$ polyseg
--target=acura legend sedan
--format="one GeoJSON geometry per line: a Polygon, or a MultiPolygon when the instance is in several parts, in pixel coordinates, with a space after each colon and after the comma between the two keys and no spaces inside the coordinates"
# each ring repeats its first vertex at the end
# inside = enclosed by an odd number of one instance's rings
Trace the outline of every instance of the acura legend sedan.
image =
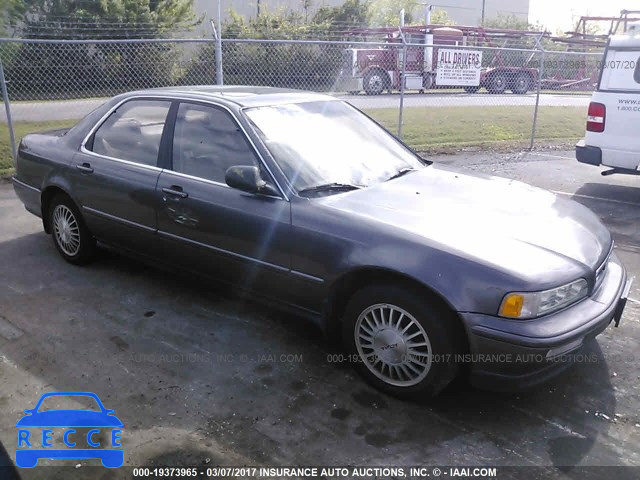
{"type": "Polygon", "coordinates": [[[611,234],[591,211],[577,203],[516,181],[452,170],[425,160],[364,114],[344,101],[320,94],[258,87],[219,87],[202,86],[138,91],[114,97],[70,129],[27,135],[20,144],[14,188],[27,210],[40,217],[59,254],[71,264],[90,262],[99,243],[127,251],[153,263],[207,276],[293,311],[316,322],[329,338],[340,339],[345,349],[340,359],[353,364],[369,383],[400,397],[428,397],[437,394],[458,375],[468,375],[472,383],[499,389],[523,388],[544,381],[573,363],[581,346],[621,318],[631,281],[613,249],[611,234]]]}

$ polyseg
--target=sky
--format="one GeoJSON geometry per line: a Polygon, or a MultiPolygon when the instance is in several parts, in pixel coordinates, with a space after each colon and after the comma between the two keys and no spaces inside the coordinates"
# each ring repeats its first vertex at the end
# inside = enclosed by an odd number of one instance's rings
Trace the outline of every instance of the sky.
{"type": "Polygon", "coordinates": [[[640,1],[636,0],[530,0],[529,19],[531,23],[539,22],[545,26],[554,34],[558,28],[564,31],[569,30],[571,26],[575,26],[575,23],[579,17],[583,15],[598,16],[618,16],[621,9],[636,9],[640,10],[640,1]]]}

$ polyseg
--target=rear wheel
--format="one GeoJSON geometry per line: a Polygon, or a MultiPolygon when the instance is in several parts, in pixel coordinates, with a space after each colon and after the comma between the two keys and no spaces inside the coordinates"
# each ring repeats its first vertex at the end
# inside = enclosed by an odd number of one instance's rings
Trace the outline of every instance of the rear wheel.
{"type": "Polygon", "coordinates": [[[346,308],[342,331],[343,341],[350,358],[364,379],[378,389],[402,398],[428,398],[437,394],[457,376],[458,368],[455,357],[457,351],[454,324],[456,320],[451,313],[423,295],[392,285],[381,284],[363,288],[354,294],[346,308]]]}
{"type": "Polygon", "coordinates": [[[69,262],[76,265],[82,265],[87,263],[92,260],[95,254],[96,246],[96,242],[86,226],[76,206],[70,198],[66,195],[58,194],[52,200],[49,207],[49,222],[54,244],[62,257],[69,262]]]}
{"type": "Polygon", "coordinates": [[[374,70],[369,72],[364,76],[363,83],[364,89],[367,95],[380,95],[384,90],[384,89],[389,87],[389,81],[388,76],[385,71],[378,70],[374,70]]]}
{"type": "Polygon", "coordinates": [[[505,73],[494,73],[489,79],[486,87],[489,93],[496,94],[501,94],[505,92],[507,88],[507,79],[505,73]]]}

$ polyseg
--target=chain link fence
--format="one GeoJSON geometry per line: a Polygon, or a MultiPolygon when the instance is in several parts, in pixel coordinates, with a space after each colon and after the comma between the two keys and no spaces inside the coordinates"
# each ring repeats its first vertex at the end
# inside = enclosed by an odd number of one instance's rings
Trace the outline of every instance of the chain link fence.
{"type": "MultiPolygon", "coordinates": [[[[567,52],[545,51],[540,48],[507,48],[460,46],[454,42],[437,45],[403,42],[349,42],[231,39],[222,39],[221,54],[225,85],[256,85],[309,90],[326,93],[346,100],[370,115],[418,150],[504,145],[516,149],[551,142],[572,142],[582,136],[589,96],[597,81],[602,52],[567,52]]],[[[130,40],[46,40],[0,39],[0,59],[6,82],[5,108],[0,114],[0,171],[11,167],[11,146],[8,114],[17,140],[29,131],[69,126],[113,95],[131,90],[182,85],[216,84],[216,42],[212,39],[130,40]]]]}

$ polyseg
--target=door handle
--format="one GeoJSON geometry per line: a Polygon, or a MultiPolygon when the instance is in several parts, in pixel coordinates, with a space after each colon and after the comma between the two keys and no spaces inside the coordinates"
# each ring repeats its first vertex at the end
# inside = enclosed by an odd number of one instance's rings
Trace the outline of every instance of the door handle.
{"type": "Polygon", "coordinates": [[[92,168],[90,164],[85,162],[85,163],[80,164],[76,165],[76,168],[82,172],[85,173],[93,173],[94,169],[92,168]]]}
{"type": "Polygon", "coordinates": [[[182,198],[187,198],[188,194],[182,190],[182,187],[174,185],[170,187],[168,187],[162,188],[162,191],[167,194],[175,196],[182,198]]]}

